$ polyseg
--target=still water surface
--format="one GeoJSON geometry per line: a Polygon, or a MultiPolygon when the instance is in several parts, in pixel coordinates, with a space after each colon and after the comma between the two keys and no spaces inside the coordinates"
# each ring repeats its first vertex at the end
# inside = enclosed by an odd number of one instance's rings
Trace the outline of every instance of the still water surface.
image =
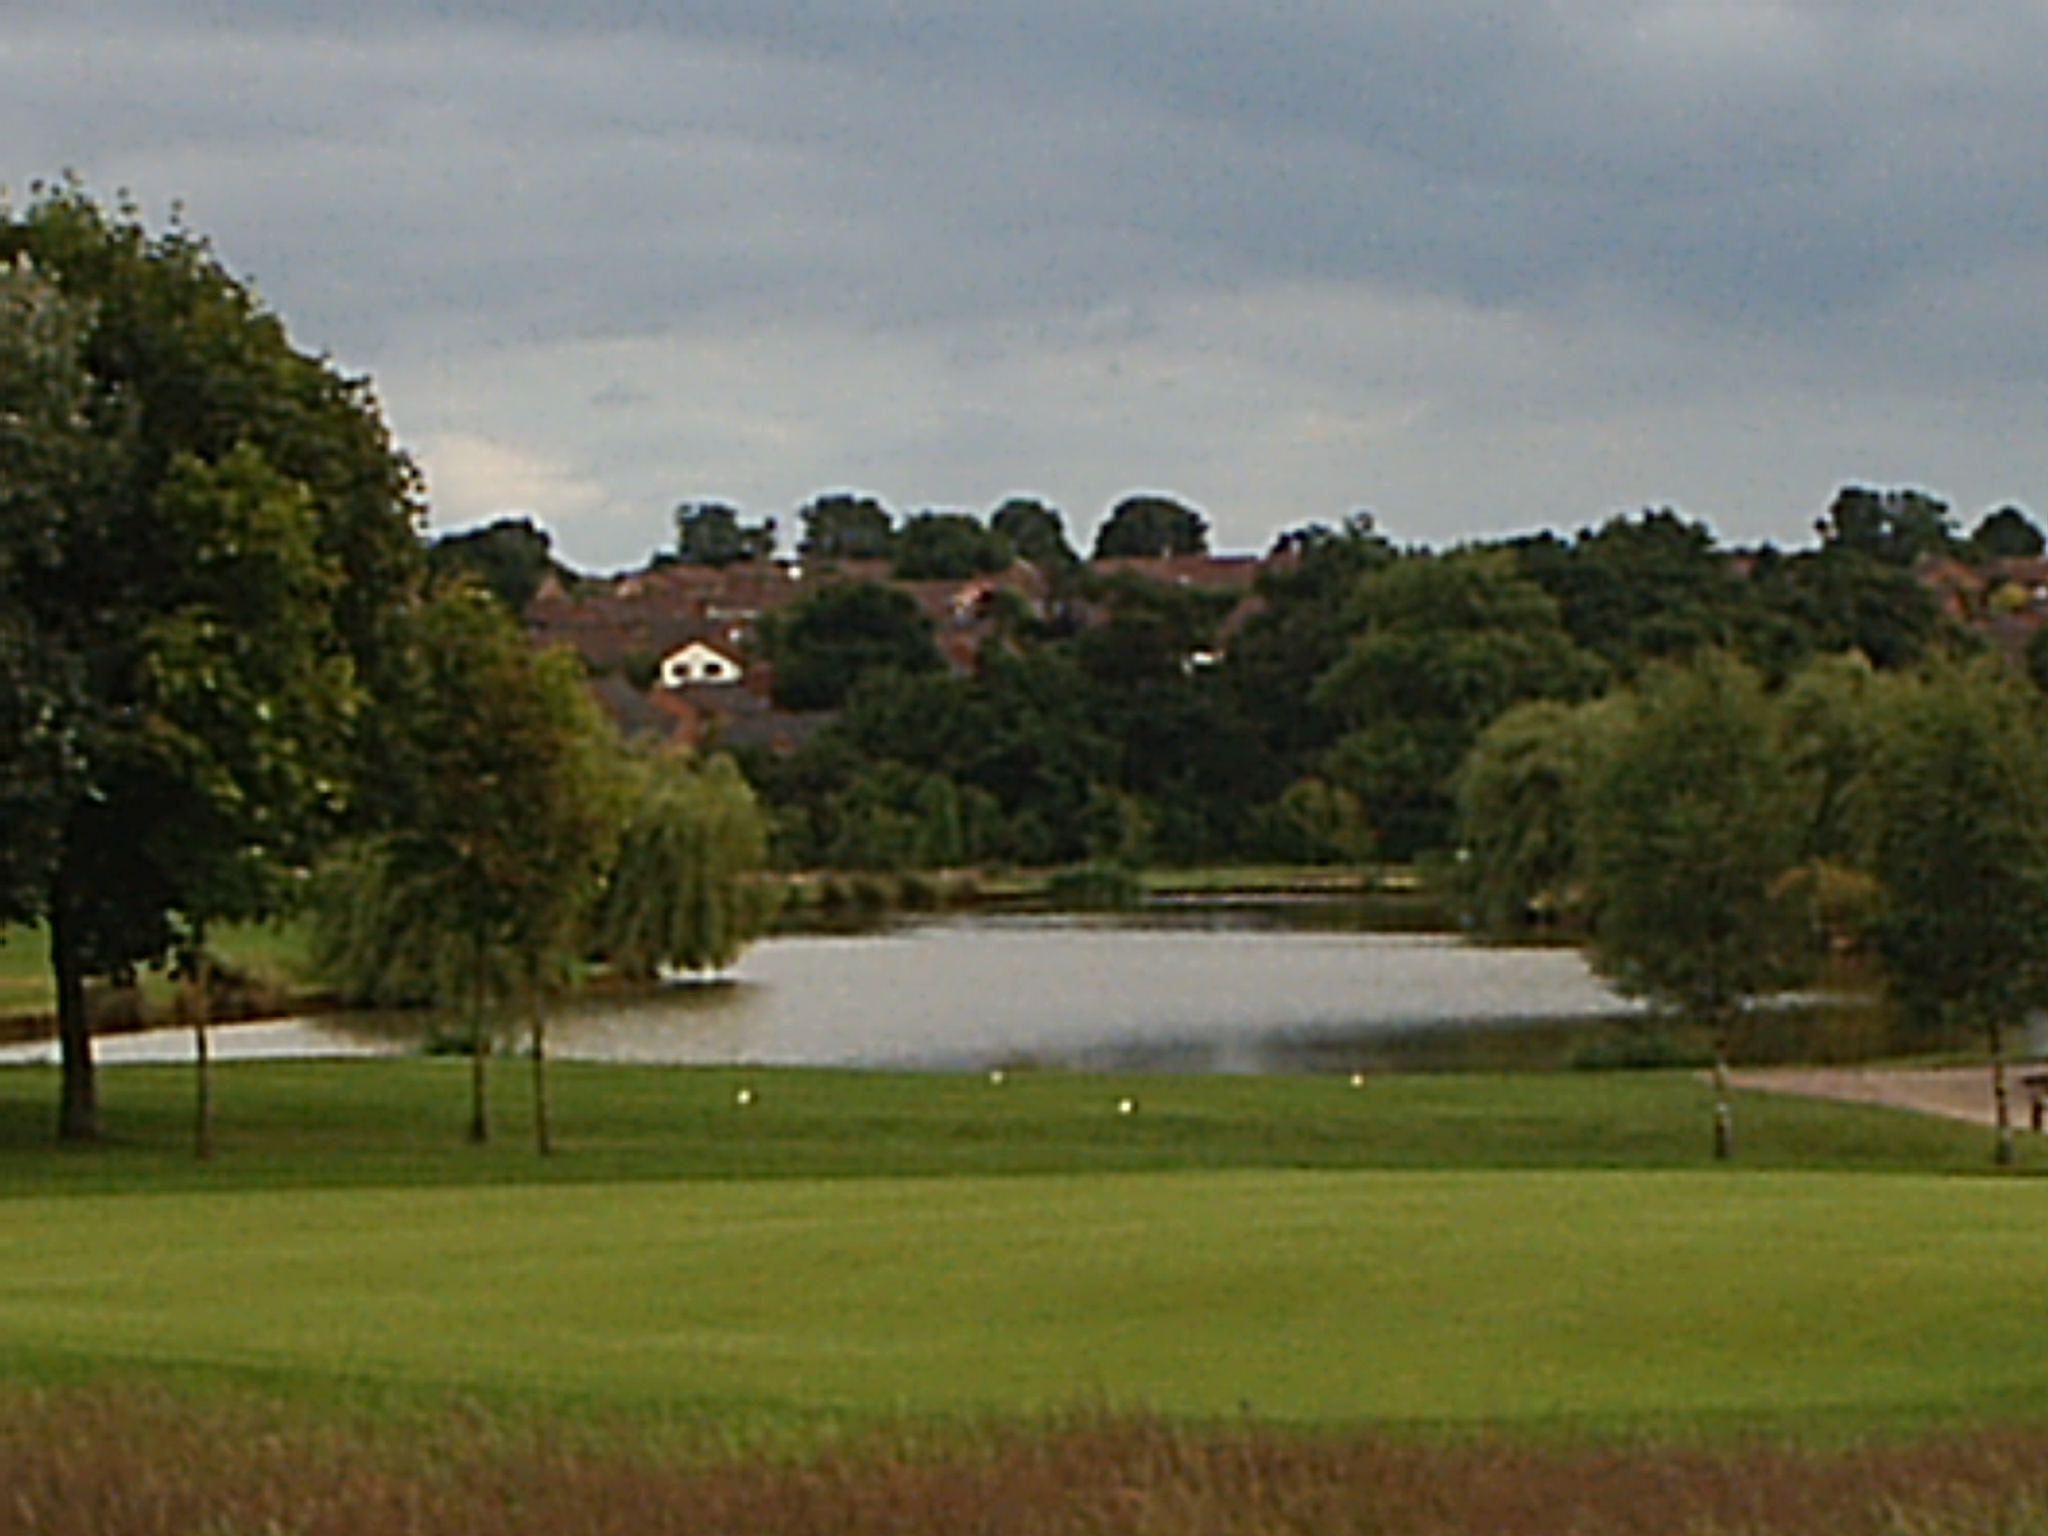
{"type": "MultiPolygon", "coordinates": [[[[562,1058],[665,1063],[745,1063],[974,1069],[1017,1064],[1253,1071],[1299,1066],[1343,1041],[1434,1026],[1552,1021],[1617,1014],[1629,1006],[1591,975],[1578,953],[1560,949],[1495,949],[1444,936],[1306,930],[1214,914],[1199,918],[950,918],[857,937],[783,937],[754,946],[726,980],[677,984],[647,998],[583,1000],[559,1010],[551,1022],[551,1051],[562,1058]]],[[[341,1016],[216,1032],[222,1055],[350,1054],[415,1048],[424,1026],[419,1018],[341,1016]]],[[[191,1050],[182,1032],[104,1040],[104,1059],[177,1059],[191,1050]]]]}

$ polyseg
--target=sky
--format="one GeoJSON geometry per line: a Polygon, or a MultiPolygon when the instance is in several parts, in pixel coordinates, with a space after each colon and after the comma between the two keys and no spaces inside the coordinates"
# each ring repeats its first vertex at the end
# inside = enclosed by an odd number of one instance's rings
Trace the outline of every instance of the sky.
{"type": "Polygon", "coordinates": [[[1922,487],[1950,501],[1965,529],[1999,505],[2048,510],[2048,0],[547,0],[0,0],[0,184],[18,207],[36,180],[74,172],[98,196],[130,195],[154,225],[180,210],[309,349],[373,379],[396,436],[425,468],[437,530],[530,515],[581,569],[632,567],[670,539],[677,503],[719,499],[794,534],[798,507],[828,490],[872,493],[898,512],[990,509],[1014,493],[1054,503],[1080,546],[1120,497],[1167,491],[1203,511],[1218,549],[1263,550],[1280,530],[1368,511],[1397,542],[1435,546],[1673,506],[1735,543],[1804,544],[1840,485],[1922,487]]]}

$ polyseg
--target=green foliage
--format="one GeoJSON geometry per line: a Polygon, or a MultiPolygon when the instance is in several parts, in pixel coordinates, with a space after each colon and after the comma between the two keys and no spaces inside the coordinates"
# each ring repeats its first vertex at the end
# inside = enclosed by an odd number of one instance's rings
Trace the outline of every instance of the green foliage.
{"type": "Polygon", "coordinates": [[[896,533],[893,515],[875,498],[847,493],[835,493],[819,497],[799,511],[803,531],[797,548],[805,561],[886,560],[893,555],[896,533]]]}
{"type": "Polygon", "coordinates": [[[1818,527],[1825,550],[1859,555],[1906,570],[1923,558],[1960,554],[1963,548],[1948,504],[1913,488],[1884,490],[1852,485],[1841,489],[1818,527]]]}
{"type": "Polygon", "coordinates": [[[617,852],[597,912],[595,935],[599,950],[627,975],[650,976],[660,967],[697,972],[724,970],[768,927],[776,906],[776,888],[764,879],[768,828],[753,794],[729,758],[685,759],[668,754],[638,761],[617,852]]]}
{"type": "Polygon", "coordinates": [[[2020,507],[2008,505],[1987,514],[1971,532],[1968,543],[1969,557],[1976,561],[2039,558],[2048,548],[2048,539],[2038,525],[2020,507]]]}
{"type": "Polygon", "coordinates": [[[1017,558],[1028,561],[1049,575],[1056,576],[1078,565],[1080,558],[1069,541],[1063,517],[1056,509],[1034,498],[1011,498],[998,507],[990,518],[990,530],[1007,543],[1017,558]]]}
{"type": "Polygon", "coordinates": [[[1860,651],[1816,658],[1793,677],[1776,700],[1779,726],[1794,771],[1810,787],[1813,818],[1803,844],[1806,859],[1843,864],[1859,862],[1863,850],[1855,824],[1855,804],[1871,753],[1876,726],[1875,703],[1881,689],[1881,677],[1860,651]]]}
{"type": "MultiPolygon", "coordinates": [[[[582,950],[586,927],[618,833],[620,789],[615,738],[582,686],[581,668],[565,651],[535,652],[505,608],[478,586],[443,587],[415,615],[407,694],[386,723],[408,767],[406,803],[379,838],[330,875],[326,899],[315,904],[316,948],[336,986],[366,996],[429,1001],[462,1013],[473,1063],[472,1140],[489,1138],[485,1069],[489,1037],[513,1004],[524,1004],[531,1022],[537,1075],[543,1055],[543,999],[565,982],[582,950]]],[[[537,1100],[537,1129],[547,1150],[545,1100],[537,1100]]]]}
{"type": "Polygon", "coordinates": [[[1098,560],[1121,557],[1158,557],[1205,554],[1208,550],[1208,522],[1198,511],[1171,497],[1143,493],[1120,500],[1097,531],[1091,558],[1098,560]]]}
{"type": "Polygon", "coordinates": [[[902,580],[961,579],[1005,570],[1013,561],[1012,549],[1006,540],[969,514],[953,512],[925,512],[910,516],[896,534],[893,546],[894,574],[902,580]]]}
{"type": "Polygon", "coordinates": [[[2038,691],[2048,693],[2048,626],[2035,631],[2028,639],[2023,658],[2026,675],[2038,691]]]}
{"type": "Polygon", "coordinates": [[[91,390],[82,355],[87,315],[26,264],[0,267],[0,827],[0,923],[29,918],[43,910],[59,853],[66,807],[82,789],[85,764],[77,737],[85,683],[80,657],[47,643],[18,594],[25,582],[40,580],[61,549],[66,522],[80,511],[94,455],[86,411],[91,390]]]}
{"type": "Polygon", "coordinates": [[[1484,731],[1459,771],[1456,785],[1463,894],[1475,926],[1488,935],[1508,939],[1580,918],[1578,814],[1603,750],[1602,731],[1615,718],[1615,706],[1603,703],[1570,706],[1551,701],[1535,701],[1511,708],[1484,731]]]}
{"type": "Polygon", "coordinates": [[[864,677],[890,671],[910,674],[939,672],[944,666],[931,620],[903,590],[867,582],[844,582],[828,585],[781,616],[766,638],[775,669],[774,690],[777,704],[792,710],[828,710],[840,708],[864,677]]]}
{"type": "MultiPolygon", "coordinates": [[[[1814,681],[1831,669],[1890,671],[1976,644],[1943,611],[1900,552],[1939,541],[1940,505],[1907,495],[1843,494],[1839,530],[1817,550],[1720,549],[1707,526],[1665,509],[1616,518],[1569,539],[1547,535],[1448,552],[1397,551],[1362,512],[1340,526],[1293,529],[1278,540],[1249,603],[1239,594],[1080,568],[1060,578],[1043,613],[1014,613],[969,675],[942,676],[913,640],[899,664],[884,645],[823,643],[780,678],[780,698],[843,710],[841,727],[788,762],[750,756],[747,769],[776,811],[779,857],[880,868],[937,857],[937,846],[1026,863],[1063,863],[1087,856],[1086,807],[1098,788],[1131,798],[1147,819],[1150,857],[1162,863],[1344,857],[1301,814],[1321,783],[1357,806],[1380,854],[1400,861],[1451,848],[1460,769],[1490,723],[1525,701],[1581,702],[1662,662],[1726,650],[1787,691],[1789,747],[1820,787],[1806,857],[1847,869],[1844,800],[1859,757],[1860,712],[1847,681],[1814,681]],[[947,794],[958,797],[963,837],[945,832],[947,794]]],[[[1054,565],[1064,545],[1057,512],[1028,499],[1005,504],[995,520],[1004,539],[1042,541],[1054,565]]],[[[1516,862],[1526,871],[1562,867],[1565,842],[1554,796],[1516,862]]],[[[1485,899],[1491,925],[1554,903],[1518,878],[1485,899]]],[[[931,518],[934,543],[976,532],[968,518],[931,518]]],[[[1131,523],[1180,522],[1167,505],[1129,511],[1131,523]]],[[[788,613],[770,629],[771,649],[794,620],[788,613]]]]}
{"type": "MultiPolygon", "coordinates": [[[[404,884],[395,878],[386,849],[373,840],[358,840],[335,849],[314,874],[306,901],[310,935],[308,957],[313,976],[348,1006],[398,1008],[431,1005],[449,985],[440,973],[446,961],[445,938],[434,909],[431,888],[422,883],[404,884]]],[[[510,978],[500,976],[495,990],[510,991],[510,978]]]]}
{"type": "Polygon", "coordinates": [[[1910,568],[1874,556],[1855,546],[1828,545],[1817,551],[1760,560],[1753,578],[1770,600],[1788,613],[1805,637],[1806,651],[1825,653],[1860,652],[1881,669],[1912,667],[1936,650],[1957,643],[1960,635],[1910,568]]]}
{"type": "Polygon", "coordinates": [[[1707,648],[1726,650],[1773,674],[1790,665],[1804,647],[1795,620],[1771,604],[1738,563],[1717,547],[1710,529],[1667,509],[1613,519],[1567,543],[1549,534],[1515,544],[1523,571],[1556,598],[1565,627],[1577,643],[1600,657],[1619,676],[1630,677],[1657,660],[1678,659],[1707,648]]]}
{"type": "MultiPolygon", "coordinates": [[[[475,587],[444,588],[416,617],[416,688],[396,726],[407,735],[421,769],[402,817],[384,840],[397,876],[430,889],[454,966],[473,964],[477,954],[502,944],[529,963],[536,984],[576,946],[577,930],[615,835],[618,794],[612,735],[581,686],[580,672],[565,652],[534,652],[509,616],[475,587]]],[[[443,1001],[463,996],[459,972],[445,978],[443,1001]]]]}
{"type": "Polygon", "coordinates": [[[1704,653],[1692,663],[1654,670],[1609,721],[1577,815],[1584,873],[1594,917],[1593,964],[1615,984],[1721,1033],[1749,1002],[1801,979],[1813,962],[1811,932],[1786,896],[1786,877],[1798,862],[1812,817],[1810,788],[1796,773],[1756,674],[1719,653],[1704,653]]]}
{"type": "Polygon", "coordinates": [[[1066,867],[1054,872],[1046,881],[1046,902],[1055,910],[1074,912],[1106,912],[1134,910],[1142,904],[1145,893],[1143,881],[1128,865],[1113,859],[1096,858],[1082,864],[1066,867]]]}
{"type": "Polygon", "coordinates": [[[84,978],[123,973],[222,916],[260,911],[276,898],[276,871],[330,837],[343,811],[379,797],[350,791],[371,760],[356,729],[363,701],[387,683],[390,636],[418,576],[416,475],[392,445],[366,385],[291,347],[282,325],[184,229],[152,236],[128,210],[109,213],[69,184],[40,191],[25,210],[0,216],[0,271],[12,273],[0,311],[0,382],[25,430],[5,434],[5,532],[0,541],[0,719],[11,717],[0,787],[42,767],[52,774],[41,795],[11,797],[23,821],[4,883],[8,905],[48,916],[67,1071],[60,1125],[69,1138],[97,1134],[84,978]]]}
{"type": "Polygon", "coordinates": [[[483,527],[444,535],[433,542],[429,552],[430,568],[445,578],[467,573],[500,599],[514,615],[523,614],[547,578],[557,570],[548,533],[527,518],[501,518],[483,527]]]}
{"type": "Polygon", "coordinates": [[[776,526],[773,518],[754,525],[743,522],[737,510],[717,501],[679,504],[674,513],[676,540],[674,558],[682,564],[721,567],[739,562],[773,558],[776,546],[776,526]]]}
{"type": "Polygon", "coordinates": [[[1313,698],[1352,728],[1325,760],[1324,774],[1359,795],[1393,857],[1404,858],[1448,841],[1453,813],[1453,783],[1460,764],[1483,728],[1514,704],[1542,697],[1570,701],[1591,695],[1605,678],[1605,668],[1566,633],[1556,601],[1518,571],[1506,551],[1468,551],[1442,557],[1411,556],[1366,574],[1353,590],[1346,617],[1354,635],[1344,655],[1315,684],[1313,698]]]}
{"type": "Polygon", "coordinates": [[[1363,865],[1373,857],[1377,840],[1363,804],[1354,793],[1319,777],[1307,776],[1289,785],[1277,803],[1277,813],[1287,832],[1286,852],[1309,864],[1363,865]]]}
{"type": "Polygon", "coordinates": [[[1377,531],[1369,513],[1357,513],[1337,531],[1316,525],[1282,534],[1258,580],[1259,605],[1231,638],[1220,671],[1242,714],[1289,774],[1309,774],[1343,730],[1341,719],[1314,696],[1313,683],[1342,657],[1352,637],[1347,618],[1351,595],[1363,575],[1395,561],[1394,547],[1377,531]]]}
{"type": "Polygon", "coordinates": [[[1922,1027],[1997,1031],[2048,1000],[2048,738],[2037,695],[2000,663],[1988,658],[1971,664],[1938,666],[1923,675],[1891,680],[1879,695],[1860,817],[1868,868],[1884,888],[1885,906],[1874,937],[1895,994],[1922,1027]]]}

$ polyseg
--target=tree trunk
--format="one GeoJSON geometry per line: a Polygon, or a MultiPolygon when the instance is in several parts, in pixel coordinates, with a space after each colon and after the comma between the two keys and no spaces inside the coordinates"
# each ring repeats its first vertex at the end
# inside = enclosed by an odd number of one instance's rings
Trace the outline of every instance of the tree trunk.
{"type": "Polygon", "coordinates": [[[487,1070],[490,1042],[480,1016],[473,1016],[470,1041],[472,1102],[472,1113],[468,1136],[470,1143],[481,1145],[489,1142],[489,1131],[487,1070]]]}
{"type": "Polygon", "coordinates": [[[57,1019],[62,1074],[57,1135],[60,1142],[79,1143],[96,1141],[100,1134],[92,1037],[72,893],[60,874],[54,888],[50,919],[50,948],[57,1003],[57,1019]]]}
{"type": "Polygon", "coordinates": [[[553,1151],[551,1105],[546,1068],[546,1025],[544,1007],[537,994],[532,1007],[531,1026],[531,1051],[536,1149],[541,1156],[551,1155],[553,1151]]]}
{"type": "Polygon", "coordinates": [[[212,1080],[209,1031],[211,998],[211,965],[202,948],[194,962],[194,997],[192,1020],[195,1051],[195,1104],[194,1145],[195,1157],[201,1161],[209,1160],[214,1153],[212,1080]]]}
{"type": "Polygon", "coordinates": [[[1713,1155],[1716,1161],[1732,1160],[1734,1148],[1732,1106],[1727,1063],[1726,1031],[1724,1027],[1715,1029],[1713,1083],[1715,1103],[1714,1117],[1713,1155]]]}
{"type": "Polygon", "coordinates": [[[1988,1026],[1988,1042],[1991,1054],[1996,1136],[1994,1160],[1998,1167],[2010,1167],[2014,1162],[2015,1150],[2011,1123],[2006,1061],[2003,1046],[2004,1031],[2001,1025],[1994,1023],[1988,1026]]]}

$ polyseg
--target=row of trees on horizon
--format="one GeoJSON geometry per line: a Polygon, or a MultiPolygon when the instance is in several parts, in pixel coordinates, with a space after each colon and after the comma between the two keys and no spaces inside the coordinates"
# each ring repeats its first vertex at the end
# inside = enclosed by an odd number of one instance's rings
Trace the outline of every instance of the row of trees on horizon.
{"type": "MultiPolygon", "coordinates": [[[[1210,519],[1199,507],[1167,492],[1140,492],[1117,500],[1097,526],[1086,558],[1071,539],[1067,514],[1050,502],[1031,496],[1008,497],[983,516],[965,510],[924,510],[901,515],[871,494],[831,490],[797,507],[794,559],[805,562],[851,561],[885,563],[898,580],[961,579],[1000,571],[1022,558],[1050,575],[1066,574],[1090,562],[1213,554],[1210,519]]],[[[1892,561],[1939,557],[1978,563],[2040,556],[2048,539],[2028,511],[2010,502],[1985,513],[1966,533],[1949,503],[1926,490],[1846,485],[1815,524],[1816,538],[1847,543],[1892,561]]],[[[587,577],[556,559],[550,534],[528,517],[505,516],[474,528],[443,534],[435,542],[445,560],[467,565],[520,607],[549,573],[575,584],[587,577]]],[[[682,502],[673,510],[674,543],[651,550],[647,567],[683,564],[717,567],[784,557],[777,518],[750,520],[731,503],[707,500],[682,502]]],[[[1275,559],[1330,533],[1332,525],[1310,523],[1281,529],[1262,554],[1275,559]]],[[[1768,541],[1730,553],[1762,557],[1779,552],[1768,541]]],[[[1378,527],[1373,513],[1361,509],[1342,521],[1378,527]]]]}

